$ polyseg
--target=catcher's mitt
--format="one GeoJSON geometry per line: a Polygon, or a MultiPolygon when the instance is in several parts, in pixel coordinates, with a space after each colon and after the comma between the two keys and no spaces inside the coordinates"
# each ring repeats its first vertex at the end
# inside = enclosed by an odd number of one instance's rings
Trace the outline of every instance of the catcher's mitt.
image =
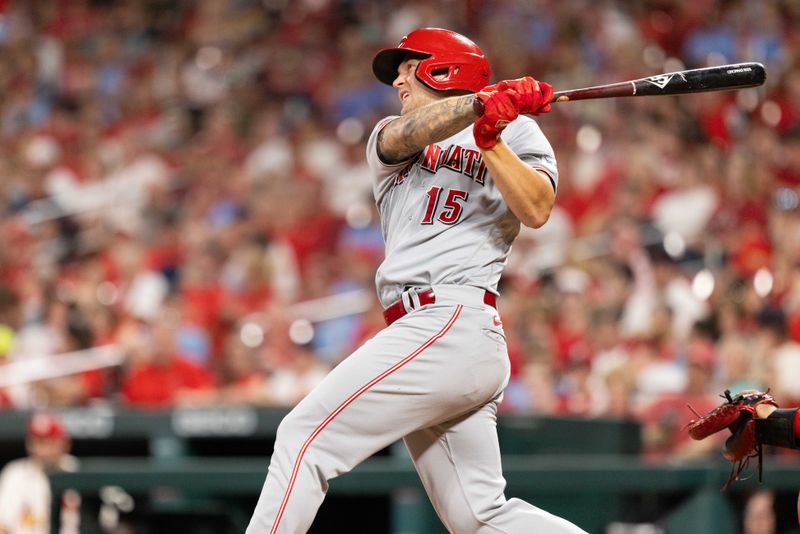
{"type": "Polygon", "coordinates": [[[778,406],[769,392],[761,392],[753,390],[744,391],[732,397],[729,390],[725,390],[724,395],[726,402],[704,415],[700,415],[689,406],[698,418],[690,421],[687,426],[689,434],[694,440],[701,440],[727,428],[731,433],[725,443],[723,454],[726,459],[732,462],[731,475],[723,487],[723,491],[729,487],[732,482],[739,480],[739,476],[749,463],[750,458],[757,457],[760,481],[762,473],[761,468],[762,451],[761,442],[756,433],[756,406],[766,403],[778,406]]]}

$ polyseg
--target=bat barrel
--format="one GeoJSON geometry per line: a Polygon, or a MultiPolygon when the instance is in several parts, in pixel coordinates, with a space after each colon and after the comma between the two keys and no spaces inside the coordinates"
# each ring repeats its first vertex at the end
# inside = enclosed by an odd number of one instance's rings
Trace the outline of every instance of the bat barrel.
{"type": "Polygon", "coordinates": [[[742,63],[682,71],[653,76],[634,81],[637,95],[681,94],[699,92],[738,89],[762,85],[767,77],[763,65],[756,63],[742,63]]]}
{"type": "Polygon", "coordinates": [[[554,92],[552,102],[630,96],[674,95],[700,92],[738,89],[762,85],[767,77],[763,64],[750,62],[666,73],[639,79],[585,88],[554,92]]]}

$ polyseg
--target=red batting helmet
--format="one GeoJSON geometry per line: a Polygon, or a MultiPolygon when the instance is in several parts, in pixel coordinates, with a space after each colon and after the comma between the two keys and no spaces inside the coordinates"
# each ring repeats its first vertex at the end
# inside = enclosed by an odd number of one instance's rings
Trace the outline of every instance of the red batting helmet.
{"type": "Polygon", "coordinates": [[[398,73],[398,67],[409,53],[424,58],[419,64],[416,70],[416,76],[422,83],[435,90],[466,90],[477,92],[488,84],[491,71],[488,61],[479,47],[469,39],[453,31],[437,28],[421,28],[410,33],[402,39],[398,47],[383,49],[373,59],[373,73],[382,82],[391,86],[398,73]]]}

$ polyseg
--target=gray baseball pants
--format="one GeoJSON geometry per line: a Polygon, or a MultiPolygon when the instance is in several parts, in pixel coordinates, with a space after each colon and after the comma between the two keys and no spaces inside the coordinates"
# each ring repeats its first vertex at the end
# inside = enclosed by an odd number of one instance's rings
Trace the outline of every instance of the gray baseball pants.
{"type": "Polygon", "coordinates": [[[460,286],[434,286],[436,302],[413,311],[377,334],[330,372],[324,381],[291,411],[280,424],[265,484],[246,533],[253,534],[304,533],[309,529],[328,488],[328,480],[351,470],[364,460],[402,437],[433,505],[448,530],[456,534],[485,533],[532,534],[586,534],[581,528],[518,499],[506,500],[496,428],[496,407],[509,378],[509,364],[504,336],[496,309],[483,303],[483,290],[460,286]]]}

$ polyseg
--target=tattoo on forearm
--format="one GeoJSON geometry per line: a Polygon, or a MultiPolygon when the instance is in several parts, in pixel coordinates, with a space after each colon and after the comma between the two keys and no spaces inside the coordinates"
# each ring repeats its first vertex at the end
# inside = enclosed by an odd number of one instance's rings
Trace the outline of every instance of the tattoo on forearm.
{"type": "Polygon", "coordinates": [[[425,146],[447,138],[462,130],[475,120],[475,114],[472,107],[473,95],[465,95],[445,99],[428,105],[409,113],[388,126],[381,134],[390,129],[389,137],[381,135],[381,152],[386,158],[396,162],[401,161],[422,150],[425,146]]]}

